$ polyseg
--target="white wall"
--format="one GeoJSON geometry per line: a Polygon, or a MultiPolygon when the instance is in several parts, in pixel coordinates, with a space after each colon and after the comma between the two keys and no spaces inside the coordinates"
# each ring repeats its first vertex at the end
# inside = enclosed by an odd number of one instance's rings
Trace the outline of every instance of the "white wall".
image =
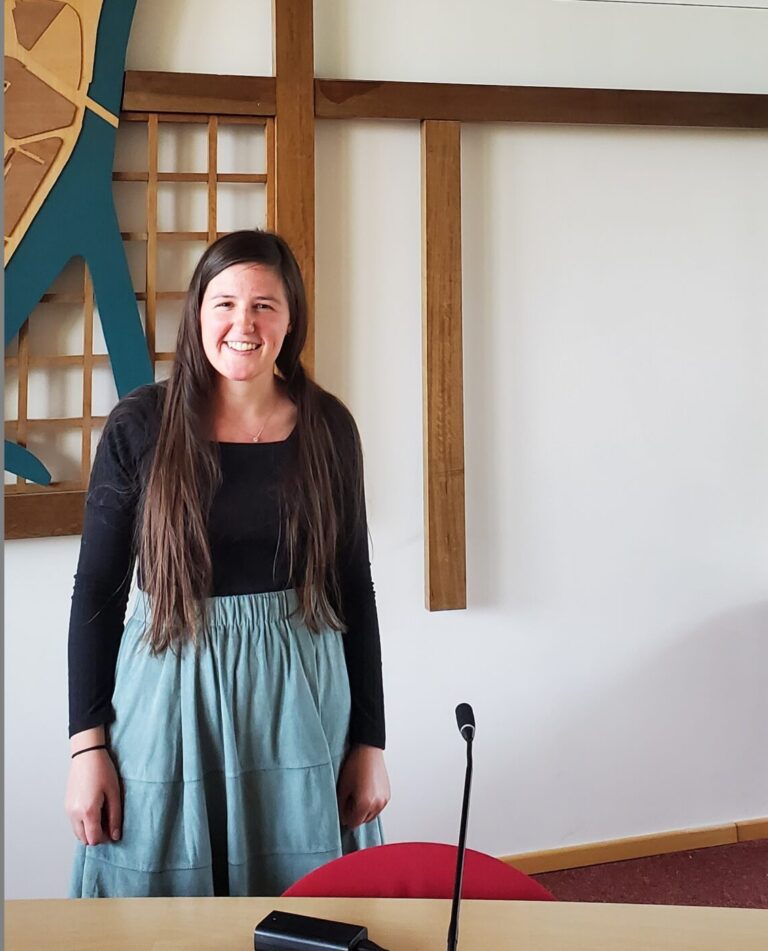
{"type": "Polygon", "coordinates": [[[752,752],[766,747],[768,565],[768,425],[763,409],[768,394],[768,281],[760,262],[768,251],[764,173],[768,136],[745,134],[469,127],[464,134],[464,303],[469,611],[428,615],[423,605],[420,387],[418,130],[409,125],[323,123],[318,137],[318,369],[354,406],[363,432],[390,700],[390,755],[396,791],[388,816],[395,838],[452,838],[459,804],[462,749],[452,724],[452,706],[461,699],[473,701],[479,722],[471,841],[488,852],[512,852],[721,822],[765,812],[768,777],[765,760],[752,752]]]}
{"type": "Polygon", "coordinates": [[[68,614],[79,544],[76,538],[5,542],[5,616],[4,620],[5,720],[5,892],[6,898],[63,897],[67,891],[73,837],[64,813],[65,786],[69,762],[67,686],[67,638],[68,614]]]}
{"type": "Polygon", "coordinates": [[[265,76],[273,74],[272,53],[271,0],[190,0],[137,0],[126,65],[127,69],[265,76]]]}
{"type": "MultiPolygon", "coordinates": [[[[473,702],[479,723],[469,844],[489,852],[508,853],[759,816],[768,812],[767,720],[768,621],[768,345],[766,256],[768,252],[768,134],[754,133],[466,126],[463,141],[465,395],[469,609],[430,615],[423,607],[420,333],[419,136],[414,124],[321,123],[317,140],[318,376],[352,406],[364,435],[375,578],[383,633],[393,800],[386,814],[389,840],[456,838],[464,752],[451,713],[459,699],[473,702]]],[[[6,884],[8,897],[59,896],[66,890],[70,845],[62,804],[66,767],[66,628],[77,539],[10,542],[6,548],[6,884]]],[[[528,4],[489,4],[468,30],[458,16],[445,16],[428,46],[417,24],[430,3],[409,4],[411,29],[400,29],[404,4],[382,5],[316,2],[317,70],[326,75],[372,75],[452,81],[565,82],[557,19],[579,15],[589,44],[580,67],[602,63],[595,84],[630,85],[616,17],[642,15],[636,10],[587,10],[587,4],[528,4]],[[524,76],[515,67],[523,40],[509,40],[514,54],[502,59],[495,37],[512,7],[533,49],[550,51],[547,76],[536,77],[532,53],[524,76]],[[374,34],[388,58],[377,61],[374,34]]],[[[646,48],[649,87],[677,68],[678,88],[767,88],[747,41],[764,23],[730,11],[681,11],[710,58],[673,55],[659,20],[625,20],[646,48]],[[743,59],[718,55],[731,29],[745,42],[743,59]],[[706,33],[716,12],[721,29],[706,33]]],[[[247,73],[247,65],[209,5],[139,2],[129,66],[247,73]],[[184,52],[193,32],[207,37],[191,63],[184,52]]],[[[248,17],[251,3],[227,3],[248,17]]],[[[591,81],[574,69],[573,82],[591,81]]]]}
{"type": "MultiPolygon", "coordinates": [[[[316,75],[331,78],[383,79],[422,81],[764,92],[768,84],[768,12],[761,10],[663,6],[566,0],[473,0],[314,0],[316,75]]],[[[261,75],[272,74],[271,0],[162,0],[138,0],[126,65],[133,69],[261,75]]]]}
{"type": "Polygon", "coordinates": [[[315,0],[316,74],[323,77],[448,82],[581,86],[749,92],[765,92],[768,87],[768,11],[558,0],[380,0],[315,0]]]}

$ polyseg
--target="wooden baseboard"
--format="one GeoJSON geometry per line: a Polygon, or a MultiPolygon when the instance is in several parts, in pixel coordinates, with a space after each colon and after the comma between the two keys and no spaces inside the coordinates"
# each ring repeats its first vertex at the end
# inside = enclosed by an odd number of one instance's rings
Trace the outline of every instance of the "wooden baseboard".
{"type": "Polygon", "coordinates": [[[754,819],[736,823],[738,842],[768,838],[768,818],[763,819],[754,819]]]}
{"type": "Polygon", "coordinates": [[[528,874],[535,874],[639,858],[675,852],[729,844],[768,837],[768,818],[741,821],[718,826],[668,832],[573,846],[563,848],[499,857],[505,862],[528,874]]]}

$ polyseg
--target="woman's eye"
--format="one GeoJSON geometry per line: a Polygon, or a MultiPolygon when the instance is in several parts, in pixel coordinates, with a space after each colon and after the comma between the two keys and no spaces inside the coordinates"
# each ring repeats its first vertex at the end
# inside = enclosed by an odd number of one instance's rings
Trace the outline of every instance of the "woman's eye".
{"type": "Polygon", "coordinates": [[[229,308],[231,305],[231,301],[221,301],[216,304],[216,309],[223,308],[229,308]]]}

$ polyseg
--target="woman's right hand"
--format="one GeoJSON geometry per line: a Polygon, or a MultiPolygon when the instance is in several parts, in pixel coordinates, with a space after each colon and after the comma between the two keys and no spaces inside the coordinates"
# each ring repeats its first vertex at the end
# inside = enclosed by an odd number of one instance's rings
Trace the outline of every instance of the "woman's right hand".
{"type": "MultiPolygon", "coordinates": [[[[84,752],[71,760],[66,796],[65,807],[75,835],[84,845],[95,845],[120,839],[122,823],[122,806],[119,780],[115,766],[107,750],[101,749],[84,752]]],[[[101,738],[79,734],[72,738],[72,751],[102,744],[104,740],[102,729],[101,738]]]]}

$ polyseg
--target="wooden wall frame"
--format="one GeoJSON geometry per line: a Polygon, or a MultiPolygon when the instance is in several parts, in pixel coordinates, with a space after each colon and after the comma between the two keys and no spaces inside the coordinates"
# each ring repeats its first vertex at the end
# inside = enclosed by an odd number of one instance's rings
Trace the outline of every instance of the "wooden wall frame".
{"type": "Polygon", "coordinates": [[[665,91],[425,83],[331,80],[315,80],[315,114],[318,119],[359,119],[372,118],[406,120],[438,119],[465,122],[516,122],[539,123],[763,129],[768,128],[768,95],[665,91]]]}
{"type": "Polygon", "coordinates": [[[274,153],[273,158],[275,173],[275,229],[287,240],[298,260],[306,288],[309,316],[307,341],[303,353],[303,361],[311,373],[314,368],[315,221],[315,174],[313,0],[276,0],[273,4],[274,62],[276,78],[274,153]]]}
{"type": "Polygon", "coordinates": [[[197,113],[274,117],[276,113],[276,77],[257,77],[136,71],[126,70],[122,106],[122,112],[197,113]]]}
{"type": "Polygon", "coordinates": [[[426,606],[430,610],[463,609],[466,605],[465,479],[464,464],[461,217],[461,123],[428,119],[421,124],[422,146],[422,199],[423,419],[426,606]]]}
{"type": "MultiPolygon", "coordinates": [[[[768,129],[768,95],[745,94],[334,80],[313,78],[313,0],[274,0],[275,77],[218,76],[127,70],[122,104],[124,118],[169,117],[198,121],[205,115],[213,137],[218,123],[230,116],[266,119],[267,152],[274,174],[267,176],[267,223],[283,233],[295,248],[306,278],[310,308],[310,332],[305,359],[311,369],[314,357],[314,122],[319,119],[397,119],[423,122],[423,245],[425,492],[425,560],[427,567],[427,606],[432,610],[466,607],[460,268],[460,180],[457,175],[461,122],[510,122],[736,129],[768,129]],[[448,236],[443,217],[438,227],[430,210],[429,191],[437,180],[449,189],[456,240],[448,236]]],[[[84,493],[60,484],[57,490],[30,491],[4,499],[7,539],[80,533],[84,493]]],[[[16,363],[20,377],[28,372],[26,341],[22,331],[16,363]]],[[[20,399],[19,420],[12,434],[21,441],[26,434],[26,407],[20,399]]],[[[208,169],[209,209],[215,219],[215,170],[208,169]]],[[[147,294],[149,342],[155,356],[150,314],[153,306],[147,294]]],[[[98,362],[86,340],[84,361],[98,362]]],[[[84,391],[84,420],[90,412],[90,395],[84,391]]],[[[215,236],[210,220],[206,240],[215,236]]]]}

